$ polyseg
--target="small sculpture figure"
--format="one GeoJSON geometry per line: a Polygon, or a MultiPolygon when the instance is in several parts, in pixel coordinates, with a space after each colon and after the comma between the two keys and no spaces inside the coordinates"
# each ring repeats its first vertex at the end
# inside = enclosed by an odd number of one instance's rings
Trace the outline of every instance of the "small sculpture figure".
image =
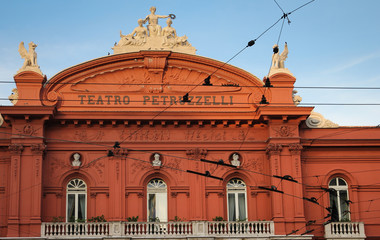
{"type": "Polygon", "coordinates": [[[160,159],[160,154],[156,153],[154,155],[154,159],[152,163],[152,166],[161,166],[162,163],[160,159]]]}
{"type": "Polygon", "coordinates": [[[164,41],[163,45],[166,46],[173,47],[177,45],[179,45],[186,46],[190,44],[187,41],[187,36],[178,37],[176,33],[176,31],[172,26],[171,28],[172,21],[169,17],[166,22],[167,22],[167,27],[164,27],[162,30],[162,36],[164,37],[164,41]]]}
{"type": "Polygon", "coordinates": [[[26,69],[27,66],[36,67],[38,67],[37,60],[37,53],[35,52],[35,48],[38,46],[32,42],[29,43],[29,53],[24,46],[24,42],[21,42],[19,45],[19,52],[21,56],[21,57],[25,59],[24,63],[21,69],[26,69]]]}
{"type": "Polygon", "coordinates": [[[147,15],[143,22],[145,24],[148,20],[148,24],[149,23],[147,27],[148,27],[149,35],[150,37],[155,36],[161,36],[161,27],[162,26],[158,25],[158,18],[167,18],[171,17],[168,15],[164,16],[158,15],[155,14],[156,10],[156,7],[153,6],[150,8],[151,14],[147,15]]]}
{"type": "Polygon", "coordinates": [[[15,105],[17,102],[19,97],[17,88],[13,88],[12,91],[12,93],[8,98],[13,105],[15,105]]]}
{"type": "Polygon", "coordinates": [[[74,160],[72,162],[72,166],[77,167],[77,166],[81,166],[81,160],[80,162],[81,155],[79,153],[75,153],[73,156],[74,160]]]}
{"type": "Polygon", "coordinates": [[[239,159],[240,157],[238,153],[234,153],[232,156],[233,161],[232,159],[231,164],[234,166],[238,166],[236,167],[240,166],[240,161],[239,159]]]}
{"type": "Polygon", "coordinates": [[[302,100],[302,97],[298,95],[294,95],[298,92],[297,90],[293,90],[292,93],[292,95],[293,101],[296,106],[299,105],[302,100]]]}
{"type": "Polygon", "coordinates": [[[147,29],[144,27],[143,26],[144,20],[140,19],[139,18],[138,23],[139,26],[134,29],[133,32],[127,35],[123,35],[121,31],[120,30],[120,35],[121,39],[117,45],[119,46],[132,45],[142,45],[146,43],[147,39],[147,29]]]}
{"type": "Polygon", "coordinates": [[[288,54],[288,49],[287,44],[285,41],[285,46],[283,51],[280,55],[279,53],[278,46],[277,44],[273,46],[273,53],[274,51],[272,58],[272,64],[271,68],[277,69],[280,68],[285,68],[284,63],[284,62],[287,58],[288,54]]]}

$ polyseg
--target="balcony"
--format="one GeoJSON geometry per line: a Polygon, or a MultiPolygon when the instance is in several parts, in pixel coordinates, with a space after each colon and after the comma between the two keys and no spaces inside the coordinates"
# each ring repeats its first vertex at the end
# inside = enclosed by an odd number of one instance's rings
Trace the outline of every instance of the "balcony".
{"type": "Polygon", "coordinates": [[[194,222],[168,222],[164,223],[158,222],[129,222],[75,223],[42,223],[41,230],[41,237],[48,239],[73,239],[82,238],[99,239],[111,237],[134,239],[132,238],[154,238],[163,239],[168,238],[185,239],[189,237],[206,238],[214,238],[218,237],[239,239],[240,238],[267,238],[274,235],[274,222],[270,221],[235,222],[215,222],[198,221],[194,222]]]}
{"type": "Polygon", "coordinates": [[[333,222],[325,226],[325,237],[327,240],[332,239],[353,239],[357,240],[362,239],[364,240],[366,237],[364,230],[364,223],[362,222],[333,222]]]}

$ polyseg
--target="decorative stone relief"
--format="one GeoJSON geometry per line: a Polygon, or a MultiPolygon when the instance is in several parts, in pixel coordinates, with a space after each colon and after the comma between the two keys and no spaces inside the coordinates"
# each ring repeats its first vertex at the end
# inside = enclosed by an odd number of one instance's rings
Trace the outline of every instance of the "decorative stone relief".
{"type": "Polygon", "coordinates": [[[282,145],[281,144],[277,144],[271,143],[267,145],[266,152],[269,155],[279,155],[282,149],[282,145]]]}
{"type": "Polygon", "coordinates": [[[37,63],[37,52],[36,54],[35,49],[37,46],[35,43],[31,42],[29,44],[29,51],[25,49],[24,42],[19,43],[19,47],[18,52],[19,50],[20,56],[24,59],[24,63],[23,66],[16,72],[19,73],[25,71],[32,71],[38,73],[42,75],[40,68],[37,63]]]}
{"type": "Polygon", "coordinates": [[[153,156],[152,166],[161,166],[162,164],[161,160],[160,159],[161,155],[157,153],[156,152],[153,156]]]}
{"type": "Polygon", "coordinates": [[[310,116],[308,117],[306,121],[306,125],[310,128],[338,128],[339,126],[339,125],[327,119],[325,119],[323,115],[319,113],[312,111],[310,116]]]}
{"type": "Polygon", "coordinates": [[[299,155],[301,151],[303,148],[301,144],[300,144],[294,143],[296,144],[289,144],[289,150],[291,154],[295,155],[299,155]]]}
{"type": "Polygon", "coordinates": [[[0,113],[0,125],[1,127],[4,122],[4,119],[0,113]]]}
{"type": "Polygon", "coordinates": [[[12,93],[8,98],[13,105],[15,105],[18,101],[19,96],[18,94],[18,90],[17,88],[13,88],[12,91],[12,93]]]}
{"type": "Polygon", "coordinates": [[[103,161],[97,161],[94,166],[94,169],[95,167],[97,173],[99,176],[98,180],[99,180],[100,183],[104,183],[105,182],[104,177],[104,173],[105,165],[103,161]]]}
{"type": "Polygon", "coordinates": [[[120,141],[142,141],[147,142],[145,141],[153,142],[162,141],[166,141],[170,140],[170,131],[165,129],[166,130],[148,129],[143,129],[139,131],[133,130],[122,130],[120,136],[120,141]]]}
{"type": "Polygon", "coordinates": [[[12,154],[13,155],[20,155],[24,149],[24,146],[20,144],[12,144],[10,145],[9,146],[9,150],[12,154]]]}
{"type": "Polygon", "coordinates": [[[138,26],[129,34],[125,35],[124,36],[120,30],[120,41],[114,45],[113,49],[115,54],[131,52],[137,52],[143,50],[151,50],[172,51],[186,53],[191,54],[195,54],[196,50],[188,41],[186,35],[181,37],[177,36],[176,30],[172,26],[172,19],[176,19],[174,14],[164,15],[156,15],[156,7],[151,7],[149,12],[152,12],[143,19],[138,19],[138,26]],[[158,23],[159,18],[167,18],[167,26],[163,29],[158,23]],[[146,24],[148,21],[147,28],[142,25],[146,24]]]}
{"type": "Polygon", "coordinates": [[[23,129],[23,134],[28,135],[33,135],[35,131],[32,125],[28,124],[26,124],[23,129]]]}
{"type": "Polygon", "coordinates": [[[207,150],[205,149],[197,148],[193,148],[195,149],[190,149],[186,150],[186,155],[190,156],[191,158],[196,159],[205,158],[207,154],[207,150]]]}
{"type": "Polygon", "coordinates": [[[54,176],[58,176],[56,175],[60,173],[60,172],[64,172],[70,169],[70,165],[66,161],[62,161],[56,158],[52,157],[49,160],[49,172],[50,178],[54,179],[54,176]]]}
{"type": "Polygon", "coordinates": [[[31,144],[31,149],[32,153],[37,154],[39,155],[43,153],[46,148],[46,145],[44,144],[31,144]]]}
{"type": "Polygon", "coordinates": [[[98,131],[94,133],[93,132],[89,132],[86,130],[76,130],[74,136],[74,140],[81,141],[85,141],[83,142],[90,141],[101,141],[104,136],[104,132],[102,131],[98,131]]]}
{"type": "Polygon", "coordinates": [[[272,127],[272,128],[276,133],[276,137],[292,137],[296,135],[295,131],[296,129],[296,127],[292,127],[285,125],[281,125],[283,126],[276,127],[272,127]]]}
{"type": "Polygon", "coordinates": [[[71,165],[75,167],[77,167],[81,166],[82,163],[80,159],[81,159],[81,155],[78,153],[74,153],[72,156],[73,160],[71,161],[71,165]]]}

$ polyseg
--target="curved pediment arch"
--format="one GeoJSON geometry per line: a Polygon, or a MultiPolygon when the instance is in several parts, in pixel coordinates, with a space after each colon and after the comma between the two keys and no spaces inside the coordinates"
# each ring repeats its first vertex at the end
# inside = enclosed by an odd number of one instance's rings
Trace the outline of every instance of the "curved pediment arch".
{"type": "Polygon", "coordinates": [[[197,111],[209,111],[213,108],[223,109],[227,111],[252,111],[260,100],[263,93],[263,82],[253,75],[239,68],[208,58],[193,55],[163,51],[142,51],[135,53],[121,54],[95,59],[72,67],[62,71],[50,79],[45,85],[42,93],[44,105],[57,105],[59,111],[78,111],[90,108],[94,111],[128,111],[132,109],[139,111],[148,111],[169,106],[173,109],[189,111],[198,106],[197,111]],[[212,86],[202,86],[203,80],[210,75],[212,86]],[[185,103],[180,101],[185,93],[189,93],[191,102],[185,103]]]}

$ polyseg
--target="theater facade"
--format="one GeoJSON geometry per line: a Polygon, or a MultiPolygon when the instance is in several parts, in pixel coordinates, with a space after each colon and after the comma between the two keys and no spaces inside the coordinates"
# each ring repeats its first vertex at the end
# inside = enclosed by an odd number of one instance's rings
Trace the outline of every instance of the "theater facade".
{"type": "Polygon", "coordinates": [[[272,71],[263,81],[252,74],[231,65],[195,54],[195,50],[185,37],[169,34],[171,26],[159,28],[154,20],[155,10],[151,9],[150,22],[146,28],[140,20],[138,29],[127,35],[121,35],[121,41],[114,46],[114,54],[85,62],[61,71],[49,79],[29,59],[14,77],[17,88],[11,98],[13,106],[1,106],[0,151],[0,237],[55,239],[105,239],[109,238],[124,239],[330,239],[368,239],[380,237],[380,187],[379,183],[380,159],[380,127],[340,127],[314,112],[312,107],[299,106],[300,98],[293,92],[296,79],[290,71],[284,67],[284,55],[274,53],[272,71]]]}

